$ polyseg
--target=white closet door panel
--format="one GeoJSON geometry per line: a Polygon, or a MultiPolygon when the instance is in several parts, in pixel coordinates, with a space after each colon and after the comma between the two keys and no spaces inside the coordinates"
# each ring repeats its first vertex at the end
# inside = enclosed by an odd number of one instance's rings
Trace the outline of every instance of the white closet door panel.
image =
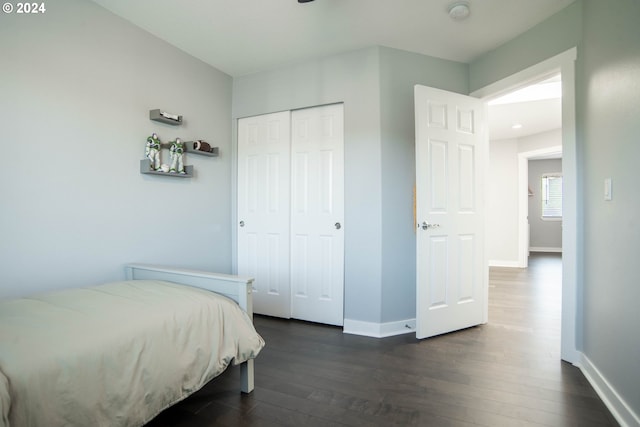
{"type": "Polygon", "coordinates": [[[341,104],[254,117],[238,120],[238,272],[255,277],[254,310],[257,313],[338,325],[343,325],[344,250],[343,225],[344,211],[343,109],[341,104]]]}
{"type": "Polygon", "coordinates": [[[254,277],[254,312],[256,313],[289,318],[291,313],[290,302],[291,296],[289,270],[290,244],[290,112],[283,112],[241,119],[238,123],[238,273],[254,277]]]}
{"type": "Polygon", "coordinates": [[[327,106],[292,111],[292,201],[291,220],[292,246],[291,269],[292,285],[295,290],[292,295],[292,318],[337,325],[343,325],[344,277],[344,175],[343,107],[341,103],[327,106]]]}

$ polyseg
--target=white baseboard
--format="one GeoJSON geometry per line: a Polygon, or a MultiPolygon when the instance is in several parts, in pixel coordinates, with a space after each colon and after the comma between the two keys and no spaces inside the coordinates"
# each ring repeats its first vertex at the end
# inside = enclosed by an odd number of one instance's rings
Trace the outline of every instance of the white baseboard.
{"type": "Polygon", "coordinates": [[[580,354],[581,362],[577,365],[581,370],[598,395],[603,401],[621,427],[625,427],[640,426],[640,416],[633,411],[633,410],[616,391],[591,361],[584,355],[584,354],[580,354]]]}
{"type": "Polygon", "coordinates": [[[562,253],[562,248],[552,247],[530,247],[529,250],[531,252],[541,252],[558,253],[562,253]]]}
{"type": "Polygon", "coordinates": [[[505,260],[489,260],[488,263],[489,267],[505,267],[520,268],[519,262],[517,261],[505,260]]]}
{"type": "Polygon", "coordinates": [[[415,333],[416,323],[416,319],[410,319],[384,323],[377,323],[348,319],[344,319],[343,333],[380,338],[410,333],[415,333]]]}

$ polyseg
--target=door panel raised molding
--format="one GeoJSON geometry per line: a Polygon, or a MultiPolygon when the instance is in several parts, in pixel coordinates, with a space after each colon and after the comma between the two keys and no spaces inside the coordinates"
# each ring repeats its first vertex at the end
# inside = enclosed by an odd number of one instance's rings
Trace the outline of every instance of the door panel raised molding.
{"type": "Polygon", "coordinates": [[[487,309],[486,289],[488,281],[488,271],[484,257],[484,208],[482,194],[487,143],[482,120],[484,108],[480,100],[466,96],[418,85],[415,90],[416,134],[416,214],[419,225],[417,232],[417,276],[416,337],[425,338],[480,324],[485,320],[487,309]]]}
{"type": "Polygon", "coordinates": [[[289,176],[290,172],[290,112],[280,112],[272,114],[240,119],[238,123],[238,246],[238,273],[255,278],[253,296],[255,313],[290,318],[290,280],[289,276],[290,234],[289,214],[290,204],[289,176]]]}
{"type": "Polygon", "coordinates": [[[344,263],[344,157],[343,104],[323,106],[240,119],[238,125],[238,274],[255,277],[254,313],[305,320],[336,325],[343,325],[344,263]]]}

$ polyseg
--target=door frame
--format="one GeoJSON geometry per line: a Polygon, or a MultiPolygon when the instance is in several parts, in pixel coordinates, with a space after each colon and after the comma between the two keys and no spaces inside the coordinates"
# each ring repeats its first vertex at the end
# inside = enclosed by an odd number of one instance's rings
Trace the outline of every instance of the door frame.
{"type": "Polygon", "coordinates": [[[528,261],[530,241],[528,216],[529,210],[529,190],[528,161],[541,156],[562,154],[562,146],[554,146],[535,150],[518,153],[518,253],[518,268],[528,268],[528,261]]]}
{"type": "Polygon", "coordinates": [[[562,268],[562,309],[561,332],[561,359],[574,364],[580,364],[580,354],[577,349],[578,335],[578,283],[581,278],[578,266],[583,257],[579,242],[581,238],[581,219],[578,215],[578,207],[582,200],[578,196],[578,170],[576,135],[575,64],[578,49],[574,47],[561,53],[475,91],[470,94],[486,101],[539,80],[540,77],[560,72],[562,76],[562,139],[563,161],[563,228],[562,233],[563,245],[562,268]]]}

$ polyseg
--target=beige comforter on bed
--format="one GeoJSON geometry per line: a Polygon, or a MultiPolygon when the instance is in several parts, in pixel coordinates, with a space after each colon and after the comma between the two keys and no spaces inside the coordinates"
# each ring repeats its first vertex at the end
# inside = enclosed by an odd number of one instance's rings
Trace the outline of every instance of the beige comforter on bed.
{"type": "Polygon", "coordinates": [[[205,290],[161,281],[128,281],[87,288],[67,290],[20,299],[0,301],[0,427],[45,426],[139,426],[147,422],[162,410],[196,391],[232,363],[237,364],[257,356],[264,344],[248,317],[233,301],[205,290]]]}

